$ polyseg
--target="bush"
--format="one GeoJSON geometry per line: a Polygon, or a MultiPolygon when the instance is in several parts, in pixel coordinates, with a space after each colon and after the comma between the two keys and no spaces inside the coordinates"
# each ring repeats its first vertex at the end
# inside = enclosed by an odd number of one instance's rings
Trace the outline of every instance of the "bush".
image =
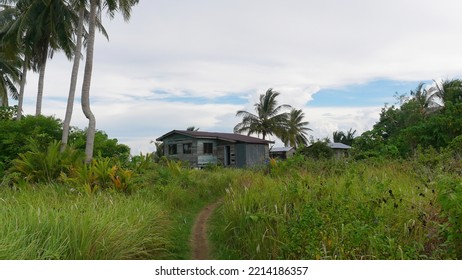
{"type": "Polygon", "coordinates": [[[59,141],[52,141],[44,151],[36,141],[30,141],[30,151],[19,155],[19,158],[12,161],[12,166],[9,172],[18,173],[28,182],[34,183],[41,182],[52,182],[60,177],[62,173],[70,175],[74,169],[83,164],[83,153],[80,152],[68,147],[64,152],[60,152],[61,145],[59,141]]]}
{"type": "Polygon", "coordinates": [[[328,146],[326,142],[323,142],[319,141],[314,143],[310,146],[304,148],[300,150],[300,153],[308,157],[310,157],[316,159],[325,159],[332,158],[334,154],[333,150],[328,146]]]}
{"type": "Polygon", "coordinates": [[[48,144],[61,139],[61,122],[53,117],[36,116],[26,116],[19,121],[11,120],[0,120],[0,162],[4,163],[4,168],[8,169],[12,160],[18,157],[19,154],[25,153],[31,149],[30,143],[30,139],[34,139],[34,145],[38,147],[40,151],[47,149],[48,144]]]}

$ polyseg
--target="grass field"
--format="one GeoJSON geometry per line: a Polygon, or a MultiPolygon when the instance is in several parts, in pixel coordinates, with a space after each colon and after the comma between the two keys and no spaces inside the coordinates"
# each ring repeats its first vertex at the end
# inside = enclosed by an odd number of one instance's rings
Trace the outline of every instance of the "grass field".
{"type": "Polygon", "coordinates": [[[255,173],[243,180],[240,186],[228,188],[224,204],[215,215],[211,237],[215,243],[215,257],[223,259],[453,259],[462,258],[461,225],[462,182],[460,177],[429,169],[414,162],[406,161],[383,162],[377,161],[349,162],[345,161],[294,161],[273,164],[267,174],[255,173]]]}
{"type": "Polygon", "coordinates": [[[189,244],[192,225],[198,212],[206,205],[223,197],[223,204],[214,214],[210,229],[210,238],[214,249],[213,256],[218,259],[462,259],[461,209],[462,205],[462,181],[456,170],[436,167],[417,161],[317,161],[295,158],[285,162],[272,162],[269,166],[256,170],[212,168],[204,170],[193,170],[176,165],[153,165],[132,178],[129,192],[119,192],[115,189],[103,189],[92,193],[62,182],[52,183],[22,184],[14,187],[0,186],[0,259],[189,259],[191,255],[189,244]]]}

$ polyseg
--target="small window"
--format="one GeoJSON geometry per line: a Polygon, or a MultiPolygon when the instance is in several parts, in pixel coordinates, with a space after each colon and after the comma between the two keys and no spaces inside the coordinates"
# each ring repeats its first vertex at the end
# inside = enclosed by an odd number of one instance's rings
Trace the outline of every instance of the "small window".
{"type": "Polygon", "coordinates": [[[177,153],[177,145],[175,144],[169,144],[168,147],[168,154],[171,155],[176,155],[177,153]]]}
{"type": "Polygon", "coordinates": [[[183,154],[191,154],[192,152],[192,143],[185,143],[187,144],[183,144],[183,154]]]}
{"type": "Polygon", "coordinates": [[[206,154],[213,154],[213,143],[204,143],[203,146],[203,153],[206,154]]]}

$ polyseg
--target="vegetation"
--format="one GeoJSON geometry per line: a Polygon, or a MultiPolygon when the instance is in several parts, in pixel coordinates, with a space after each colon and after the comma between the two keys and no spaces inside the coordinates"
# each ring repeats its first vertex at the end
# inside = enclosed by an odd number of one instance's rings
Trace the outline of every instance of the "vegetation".
{"type": "Polygon", "coordinates": [[[352,131],[352,129],[348,130],[350,131],[345,132],[341,131],[337,131],[333,132],[333,142],[336,143],[342,143],[347,145],[352,146],[354,141],[354,135],[356,132],[356,130],[352,131]]]}
{"type": "Polygon", "coordinates": [[[278,105],[276,98],[281,94],[277,92],[271,88],[266,91],[266,93],[261,95],[258,103],[254,103],[256,114],[243,110],[239,110],[235,115],[242,118],[242,122],[238,123],[234,128],[234,133],[244,133],[262,135],[263,140],[270,135],[274,135],[282,140],[286,146],[291,144],[295,147],[307,144],[307,138],[306,134],[310,129],[306,126],[310,123],[303,121],[304,113],[300,110],[294,109],[288,104],[278,105]],[[285,109],[292,109],[289,113],[281,111],[285,109]]]}
{"type": "Polygon", "coordinates": [[[453,140],[462,133],[462,80],[455,79],[442,82],[441,84],[436,83],[433,87],[426,89],[422,83],[407,95],[403,95],[398,97],[401,106],[384,107],[380,115],[380,120],[376,123],[371,131],[367,131],[355,139],[355,146],[358,157],[377,156],[398,157],[405,158],[411,156],[417,150],[419,146],[425,149],[432,147],[436,149],[443,149],[450,145],[453,140]]]}
{"type": "Polygon", "coordinates": [[[330,160],[310,160],[299,156],[271,166],[270,177],[260,174],[252,174],[242,186],[229,187],[222,208],[216,213],[212,235],[216,249],[216,257],[230,259],[435,259],[460,258],[462,253],[460,239],[462,229],[460,221],[461,201],[460,177],[434,170],[417,158],[410,161],[368,161],[350,162],[330,160]]]}
{"type": "Polygon", "coordinates": [[[457,79],[436,83],[430,88],[421,83],[410,94],[399,96],[399,105],[383,107],[379,120],[372,129],[355,138],[355,131],[334,132],[334,140],[353,146],[352,157],[342,160],[331,159],[332,151],[321,140],[306,148],[309,128],[302,111],[277,102],[278,92],[268,89],[255,105],[255,113],[242,110],[236,113],[243,121],[234,127],[235,132],[278,137],[286,144],[299,148],[296,156],[282,163],[272,159],[267,165],[249,170],[235,170],[211,166],[203,170],[191,170],[184,163],[166,160],[162,155],[162,144],[156,143],[159,154],[130,157],[129,148],[97,129],[89,101],[96,28],[102,29],[97,14],[105,9],[110,16],[120,12],[126,20],[139,0],[74,1],[0,0],[0,202],[0,259],[190,259],[189,238],[195,216],[203,206],[222,198],[223,204],[216,213],[210,235],[214,245],[214,256],[224,259],[462,259],[462,81],[457,79]],[[68,103],[72,108],[83,36],[86,40],[85,66],[82,89],[82,107],[89,122],[88,130],[84,131],[70,127],[71,109],[67,111],[64,123],[53,117],[40,116],[46,64],[52,52],[61,50],[69,57],[74,57],[74,67],[68,103]],[[23,116],[22,103],[27,73],[30,69],[40,73],[37,97],[36,116],[23,116]],[[8,107],[8,97],[18,100],[18,106],[8,107]]]}
{"type": "MultiPolygon", "coordinates": [[[[11,167],[12,161],[29,152],[45,152],[49,147],[49,145],[61,139],[62,131],[62,126],[61,121],[53,117],[37,116],[28,116],[24,117],[19,121],[14,121],[14,115],[16,111],[14,107],[3,107],[0,111],[0,129],[2,132],[0,135],[0,175],[3,175],[6,170],[11,167]]],[[[130,151],[129,147],[118,143],[117,139],[110,139],[107,134],[101,131],[96,131],[95,152],[99,158],[111,158],[123,165],[129,164],[130,151]]],[[[78,129],[73,129],[70,136],[70,145],[69,149],[84,151],[85,143],[85,132],[78,129]]],[[[65,149],[61,152],[66,154],[65,149]]]]}
{"type": "MultiPolygon", "coordinates": [[[[196,215],[204,206],[221,198],[224,202],[215,214],[210,232],[215,257],[221,259],[460,259],[462,255],[461,222],[462,206],[461,136],[454,138],[449,146],[440,150],[419,148],[407,159],[386,160],[381,158],[358,160],[337,160],[302,152],[286,161],[271,160],[268,165],[250,170],[226,169],[212,166],[203,170],[191,170],[187,165],[162,158],[155,164],[153,155],[141,155],[123,163],[116,153],[95,158],[91,164],[84,164],[83,146],[74,149],[72,144],[62,153],[60,149],[60,122],[52,118],[27,116],[17,123],[10,114],[6,114],[7,118],[0,122],[10,134],[2,135],[3,151],[20,154],[8,161],[0,187],[0,259],[190,259],[189,238],[196,215]],[[35,141],[26,141],[21,151],[14,151],[8,137],[19,139],[21,129],[26,132],[33,127],[29,134],[35,141]]],[[[83,131],[76,130],[78,140],[83,141],[83,131]]],[[[109,144],[100,147],[111,147],[115,142],[105,138],[109,144]]]]}
{"type": "Polygon", "coordinates": [[[32,69],[39,74],[36,108],[36,115],[41,115],[45,75],[45,71],[48,60],[57,51],[63,51],[69,59],[74,57],[74,61],[66,113],[62,135],[62,150],[64,151],[68,143],[68,138],[73,105],[83,37],[87,38],[85,44],[86,48],[85,67],[82,88],[82,108],[89,121],[86,136],[86,162],[90,163],[93,157],[96,128],[96,120],[91,111],[89,101],[94,50],[95,30],[99,28],[107,36],[97,16],[99,11],[106,9],[112,18],[116,12],[121,13],[125,20],[129,19],[132,7],[137,4],[138,0],[121,1],[115,0],[97,1],[99,0],[74,1],[53,0],[49,1],[33,0],[6,0],[0,2],[0,106],[8,106],[8,94],[18,101],[16,117],[19,121],[22,117],[23,98],[26,81],[27,71],[32,69]],[[88,34],[84,34],[84,22],[88,22],[88,34]],[[20,87],[19,93],[16,87],[18,83],[20,87]],[[86,6],[90,6],[87,13],[86,6]]]}

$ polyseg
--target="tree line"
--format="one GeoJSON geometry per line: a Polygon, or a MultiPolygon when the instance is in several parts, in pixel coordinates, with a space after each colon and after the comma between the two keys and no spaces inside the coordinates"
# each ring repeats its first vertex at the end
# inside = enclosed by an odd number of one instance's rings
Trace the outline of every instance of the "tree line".
{"type": "Polygon", "coordinates": [[[86,47],[84,74],[81,90],[81,106],[85,116],[88,120],[88,127],[86,131],[86,142],[85,146],[86,162],[90,163],[93,157],[96,129],[96,120],[90,106],[90,94],[94,49],[95,36],[97,28],[103,35],[108,36],[101,22],[101,14],[104,10],[110,17],[114,17],[116,13],[120,13],[126,21],[130,18],[132,7],[140,1],[137,0],[0,0],[0,106],[8,107],[8,96],[18,101],[15,117],[20,121],[23,117],[23,100],[27,74],[30,70],[39,73],[36,107],[36,116],[40,116],[42,111],[42,101],[44,89],[46,64],[55,52],[62,51],[73,63],[66,113],[61,140],[63,151],[68,142],[71,121],[77,84],[77,76],[80,65],[82,48],[86,47]]]}
{"type": "MultiPolygon", "coordinates": [[[[374,157],[397,157],[406,158],[413,155],[418,149],[434,149],[439,150],[449,147],[454,150],[462,149],[462,79],[451,79],[427,85],[419,83],[416,88],[408,93],[396,95],[397,104],[390,106],[386,104],[381,110],[380,117],[372,129],[363,133],[359,136],[355,136],[356,130],[351,129],[347,131],[334,131],[332,135],[333,142],[345,144],[354,147],[352,152],[357,158],[374,157]]],[[[309,122],[304,120],[305,116],[303,112],[286,104],[279,105],[277,99],[280,93],[270,88],[265,93],[260,95],[259,102],[254,104],[255,113],[243,110],[237,111],[236,116],[243,118],[234,128],[234,133],[256,134],[264,139],[269,136],[274,136],[280,139],[286,146],[303,147],[314,144],[315,149],[329,155],[326,143],[332,141],[327,137],[316,141],[308,137],[307,133],[312,130],[308,127],[309,122]]]]}
{"type": "Polygon", "coordinates": [[[434,149],[439,150],[449,147],[461,146],[462,140],[462,79],[453,79],[435,83],[430,86],[420,83],[416,88],[408,93],[397,96],[398,104],[390,106],[386,105],[382,108],[379,120],[371,130],[365,132],[359,137],[355,138],[353,145],[362,157],[373,157],[378,156],[401,157],[405,158],[411,156],[419,149],[434,149]]]}

